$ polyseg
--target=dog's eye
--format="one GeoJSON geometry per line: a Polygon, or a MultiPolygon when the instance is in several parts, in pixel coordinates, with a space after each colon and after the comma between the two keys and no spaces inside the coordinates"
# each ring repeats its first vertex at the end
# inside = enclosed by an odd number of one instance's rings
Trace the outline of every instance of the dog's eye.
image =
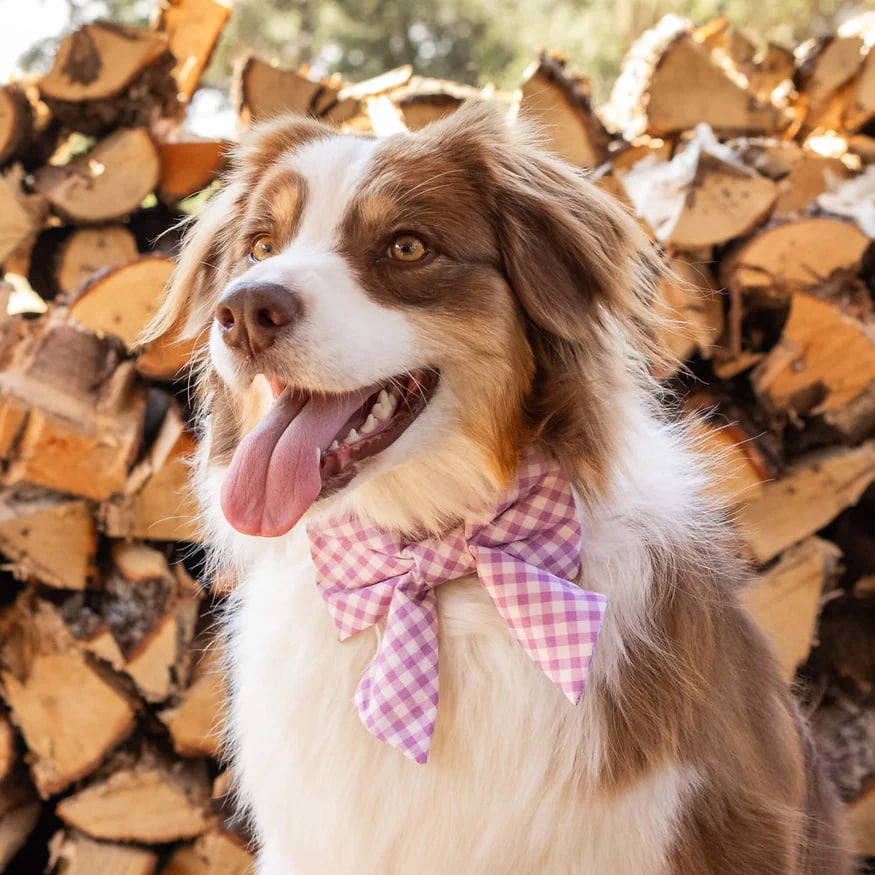
{"type": "Polygon", "coordinates": [[[275,251],[273,242],[271,237],[267,235],[259,235],[253,242],[250,251],[250,257],[256,261],[262,261],[274,254],[275,251]]]}
{"type": "Polygon", "coordinates": [[[408,234],[401,234],[394,238],[389,248],[389,253],[390,257],[396,260],[406,262],[414,262],[423,258],[427,253],[427,249],[423,241],[414,235],[408,234]]]}

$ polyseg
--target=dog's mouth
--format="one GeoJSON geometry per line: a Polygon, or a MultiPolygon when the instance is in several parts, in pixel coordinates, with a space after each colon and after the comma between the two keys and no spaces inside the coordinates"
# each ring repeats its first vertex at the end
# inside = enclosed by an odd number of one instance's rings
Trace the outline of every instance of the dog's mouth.
{"type": "Polygon", "coordinates": [[[237,530],[249,535],[278,536],[287,533],[315,501],[340,490],[352,480],[366,462],[393,444],[421,414],[438,386],[438,369],[430,368],[408,373],[343,395],[309,392],[288,386],[276,379],[268,378],[274,395],[273,405],[261,422],[238,446],[222,486],[222,508],[228,522],[237,530]]]}

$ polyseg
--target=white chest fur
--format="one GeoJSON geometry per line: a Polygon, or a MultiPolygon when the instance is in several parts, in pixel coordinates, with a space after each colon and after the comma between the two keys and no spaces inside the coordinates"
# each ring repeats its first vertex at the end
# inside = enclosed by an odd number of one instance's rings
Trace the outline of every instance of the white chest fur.
{"type": "MultiPolygon", "coordinates": [[[[534,665],[511,636],[476,580],[453,581],[438,588],[441,662],[439,714],[429,763],[421,767],[367,734],[350,699],[363,671],[376,650],[379,632],[372,628],[340,644],[316,587],[304,532],[299,529],[281,542],[269,544],[237,590],[230,619],[232,672],[231,735],[243,800],[251,806],[261,845],[259,875],[355,873],[624,873],[660,873],[689,779],[673,766],[662,767],[628,793],[606,797],[590,779],[599,751],[598,709],[591,691],[575,708],[534,665]]],[[[598,646],[607,650],[616,636],[608,635],[598,646]]]]}

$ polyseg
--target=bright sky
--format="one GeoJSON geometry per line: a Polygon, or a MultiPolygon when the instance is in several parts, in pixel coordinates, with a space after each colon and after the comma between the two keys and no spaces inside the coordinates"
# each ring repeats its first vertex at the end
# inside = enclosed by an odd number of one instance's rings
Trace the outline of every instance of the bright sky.
{"type": "Polygon", "coordinates": [[[39,40],[59,34],[64,28],[68,19],[68,6],[65,0],[0,0],[0,82],[5,82],[16,69],[19,57],[26,49],[39,40]]]}

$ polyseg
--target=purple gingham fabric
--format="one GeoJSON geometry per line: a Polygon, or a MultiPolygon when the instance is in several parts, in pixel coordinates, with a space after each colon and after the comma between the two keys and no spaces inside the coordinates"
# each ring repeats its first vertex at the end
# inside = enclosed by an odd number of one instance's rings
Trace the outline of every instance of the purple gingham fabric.
{"type": "Polygon", "coordinates": [[[367,527],[349,517],[315,521],[307,526],[319,589],[329,609],[341,641],[387,618],[379,649],[355,692],[354,702],[363,723],[371,733],[421,764],[427,759],[438,706],[438,643],[435,586],[474,572],[525,651],[575,705],[581,698],[608,600],[603,595],[583,590],[569,581],[579,571],[581,536],[571,487],[557,465],[530,453],[524,460],[513,484],[501,494],[496,510],[486,521],[466,522],[444,535],[408,544],[375,527],[367,527]]]}

